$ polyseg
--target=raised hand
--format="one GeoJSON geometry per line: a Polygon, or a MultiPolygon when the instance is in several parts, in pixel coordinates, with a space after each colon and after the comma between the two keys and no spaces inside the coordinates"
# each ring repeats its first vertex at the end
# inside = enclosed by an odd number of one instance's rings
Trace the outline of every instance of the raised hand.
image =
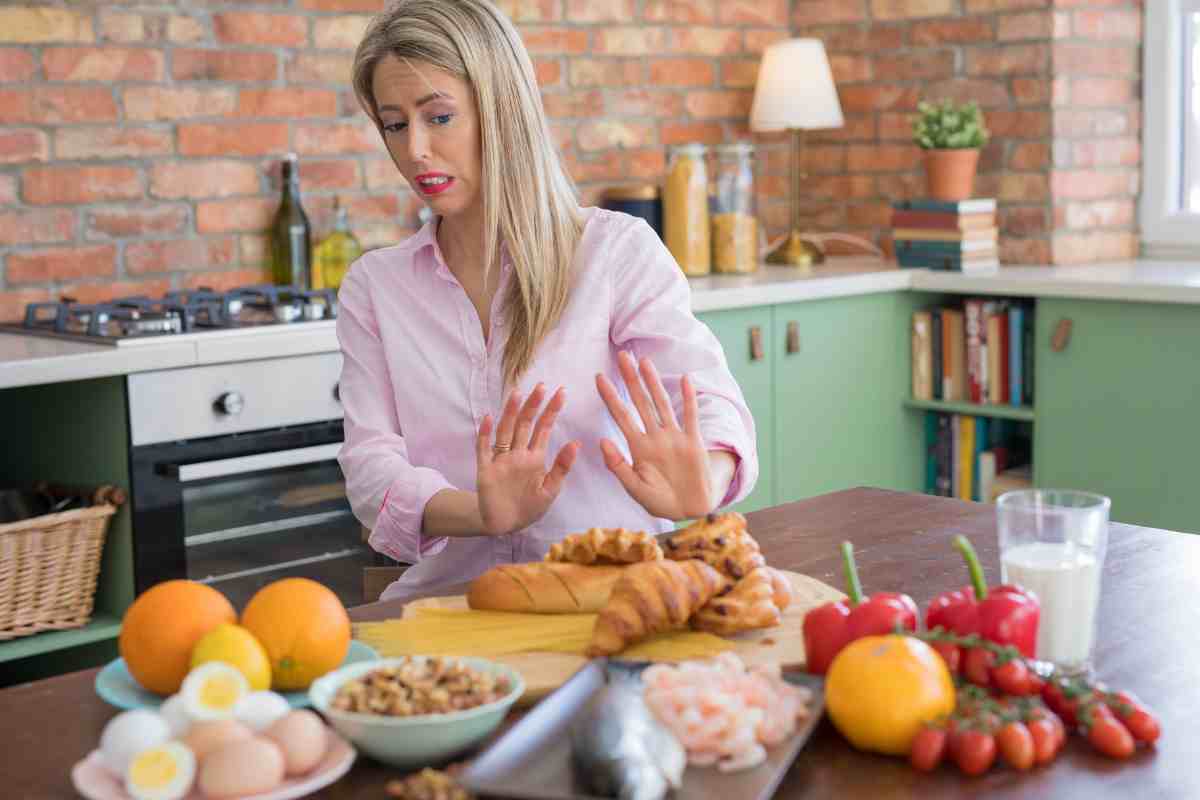
{"type": "Polygon", "coordinates": [[[707,453],[699,431],[697,398],[694,388],[686,375],[680,380],[683,403],[683,426],[678,424],[668,395],[652,362],[644,357],[638,365],[628,353],[618,354],[619,369],[642,423],[641,430],[611,381],[601,374],[595,376],[598,391],[628,443],[633,463],[627,462],[614,443],[605,438],[600,444],[606,464],[633,498],[654,516],[675,520],[699,517],[712,511],[714,503],[707,453]]]}
{"type": "Polygon", "coordinates": [[[493,421],[490,415],[484,417],[477,434],[477,493],[484,532],[490,535],[508,534],[528,526],[542,517],[559,493],[580,448],[579,442],[570,442],[560,449],[551,468],[546,470],[546,456],[549,437],[557,416],[565,404],[565,389],[559,388],[539,415],[545,395],[545,386],[539,383],[522,405],[520,394],[514,391],[507,400],[495,432],[495,445],[492,439],[493,421]]]}

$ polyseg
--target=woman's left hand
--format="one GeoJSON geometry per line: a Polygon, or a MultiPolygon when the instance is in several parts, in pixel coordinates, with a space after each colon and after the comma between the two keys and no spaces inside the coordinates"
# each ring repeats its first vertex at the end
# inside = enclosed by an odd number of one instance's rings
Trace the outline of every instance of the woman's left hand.
{"type": "Polygon", "coordinates": [[[618,356],[619,369],[643,424],[641,430],[612,383],[601,373],[596,378],[598,391],[628,443],[633,463],[627,462],[614,443],[606,438],[599,442],[607,465],[635,501],[656,517],[678,520],[700,517],[712,511],[714,504],[708,457],[699,429],[696,392],[687,376],[682,376],[683,421],[682,428],[676,419],[669,397],[652,362],[645,357],[636,365],[632,356],[622,351],[618,356]]]}

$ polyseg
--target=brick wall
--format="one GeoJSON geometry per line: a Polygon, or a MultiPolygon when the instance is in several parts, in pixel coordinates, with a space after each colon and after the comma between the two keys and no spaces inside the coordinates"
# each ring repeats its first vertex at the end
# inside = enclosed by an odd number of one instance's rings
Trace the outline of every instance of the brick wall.
{"type": "Polygon", "coordinates": [[[1001,261],[1016,264],[1074,263],[1136,256],[1138,243],[1135,208],[1140,178],[1141,0],[842,0],[795,0],[795,35],[820,37],[826,42],[847,120],[843,129],[815,134],[807,160],[815,228],[851,231],[890,247],[887,232],[890,203],[896,199],[921,196],[925,190],[919,150],[911,142],[911,117],[920,99],[977,100],[994,137],[982,155],[975,194],[1000,200],[1001,261]]]}
{"type": "MultiPolygon", "coordinates": [[[[26,302],[69,294],[85,302],[119,294],[201,285],[230,286],[266,278],[267,241],[263,234],[278,203],[278,157],[292,149],[300,153],[303,200],[319,236],[329,229],[334,195],[348,203],[353,228],[367,246],[392,243],[414,229],[420,201],[403,185],[347,85],[353,51],[371,12],[382,8],[382,0],[262,0],[258,2],[35,2],[0,6],[0,319],[14,318],[26,302]]],[[[746,126],[759,54],[767,44],[789,36],[790,0],[502,0],[498,4],[517,21],[544,87],[544,100],[569,167],[589,203],[612,182],[655,181],[664,170],[664,144],[686,141],[720,142],[747,135],[746,126]]],[[[786,219],[786,162],[774,159],[761,184],[765,209],[776,221],[786,219]]],[[[783,144],[766,139],[764,159],[783,144]]]]}
{"type": "MultiPolygon", "coordinates": [[[[923,192],[916,148],[909,141],[909,115],[921,96],[973,97],[984,106],[995,137],[984,156],[978,191],[1001,198],[1005,259],[1010,262],[1063,262],[1130,255],[1135,247],[1134,200],[1139,172],[1140,3],[1133,0],[499,0],[516,22],[533,57],[557,138],[588,203],[612,183],[656,181],[664,169],[664,145],[686,141],[716,143],[745,137],[759,55],[768,44],[791,35],[820,35],[829,48],[848,124],[815,136],[805,158],[811,174],[803,204],[814,228],[855,232],[886,244],[889,202],[923,192]]],[[[0,319],[13,319],[26,302],[69,294],[82,300],[200,285],[228,286],[266,278],[266,228],[278,203],[278,158],[291,149],[301,154],[304,201],[319,236],[328,230],[335,194],[348,205],[355,230],[368,247],[394,242],[414,229],[419,201],[403,186],[347,86],[352,54],[365,23],[384,0],[32,1],[0,6],[0,319]]],[[[771,234],[782,232],[788,222],[788,139],[757,136],[759,209],[771,234]]]]}

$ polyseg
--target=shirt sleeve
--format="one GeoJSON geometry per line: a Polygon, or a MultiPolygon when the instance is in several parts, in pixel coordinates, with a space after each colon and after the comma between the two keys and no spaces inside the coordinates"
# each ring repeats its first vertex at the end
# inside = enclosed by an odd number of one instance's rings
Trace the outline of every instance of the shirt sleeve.
{"type": "Polygon", "coordinates": [[[444,489],[455,489],[439,471],[411,464],[397,414],[389,368],[369,290],[369,279],[361,259],[344,279],[338,295],[339,308],[336,329],[344,361],[338,389],[344,412],[344,442],[337,458],[345,476],[347,497],[357,518],[372,531],[368,542],[374,549],[402,562],[413,563],[444,550],[448,539],[425,537],[422,533],[424,509],[430,498],[444,489]]]}
{"type": "Polygon", "coordinates": [[[672,400],[677,418],[682,419],[681,377],[686,373],[697,391],[700,430],[707,449],[730,451],[738,462],[733,479],[721,507],[744,499],[753,489],[759,473],[755,423],[740,388],[730,372],[721,344],[707,326],[698,320],[691,311],[690,286],[669,250],[645,221],[640,219],[615,234],[611,247],[605,247],[612,257],[608,267],[613,280],[610,337],[617,348],[630,351],[636,358],[649,357],[657,369],[672,400]]]}

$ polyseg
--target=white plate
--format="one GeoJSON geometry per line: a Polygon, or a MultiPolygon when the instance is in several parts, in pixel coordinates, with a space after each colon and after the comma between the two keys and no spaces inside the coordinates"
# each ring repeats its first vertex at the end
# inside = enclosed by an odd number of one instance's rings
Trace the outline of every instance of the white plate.
{"type": "MultiPolygon", "coordinates": [[[[242,796],[239,800],[286,800],[303,797],[337,781],[349,770],[356,758],[356,752],[349,742],[330,729],[326,729],[329,743],[324,757],[320,764],[308,775],[286,780],[270,792],[242,796]]],[[[118,778],[104,765],[98,748],[75,765],[71,775],[74,787],[86,800],[132,800],[125,791],[123,780],[118,778]]],[[[194,786],[186,800],[201,800],[202,796],[194,786]]]]}

